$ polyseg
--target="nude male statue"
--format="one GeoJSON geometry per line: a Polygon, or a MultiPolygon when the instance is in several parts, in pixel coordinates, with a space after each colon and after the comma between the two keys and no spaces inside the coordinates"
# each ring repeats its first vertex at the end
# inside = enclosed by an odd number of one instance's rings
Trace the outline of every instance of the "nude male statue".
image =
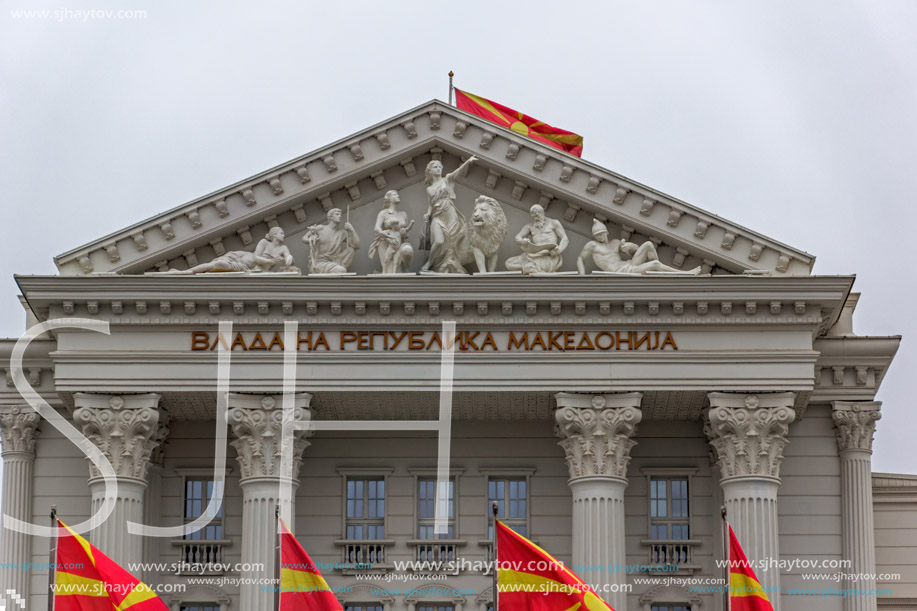
{"type": "Polygon", "coordinates": [[[577,268],[580,274],[585,274],[585,260],[591,256],[595,264],[600,270],[608,272],[643,274],[649,271],[687,273],[699,274],[702,267],[697,267],[690,270],[681,270],[665,265],[659,261],[657,252],[654,244],[648,241],[639,246],[635,244],[622,239],[608,240],[608,231],[604,224],[596,219],[593,223],[592,233],[595,239],[585,245],[577,260],[577,268]],[[630,260],[623,260],[622,254],[630,255],[630,260]]]}

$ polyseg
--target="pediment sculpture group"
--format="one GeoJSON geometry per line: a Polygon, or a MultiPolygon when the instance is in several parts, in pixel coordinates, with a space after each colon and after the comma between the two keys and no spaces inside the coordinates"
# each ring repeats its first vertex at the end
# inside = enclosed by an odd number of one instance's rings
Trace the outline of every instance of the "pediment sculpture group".
{"type": "MultiPolygon", "coordinates": [[[[476,199],[469,219],[456,206],[455,179],[477,159],[472,156],[453,171],[444,175],[440,160],[429,161],[425,171],[426,187],[429,204],[420,238],[420,249],[429,252],[420,273],[455,274],[496,272],[498,251],[507,233],[507,219],[499,202],[483,194],[476,199]]],[[[536,204],[530,208],[531,219],[513,239],[522,252],[505,260],[505,269],[526,274],[555,272],[560,270],[569,241],[561,222],[546,216],[544,208],[536,204]]],[[[639,245],[620,239],[609,240],[606,225],[595,219],[592,230],[593,240],[587,243],[576,260],[579,274],[586,274],[586,263],[590,257],[599,271],[638,274],[649,272],[685,272],[660,263],[654,243],[648,241],[639,245]]],[[[327,211],[327,223],[309,226],[302,238],[310,247],[308,274],[346,274],[361,244],[360,237],[339,208],[327,211]]],[[[415,251],[409,241],[409,234],[415,223],[398,206],[401,200],[397,191],[391,189],[385,195],[374,226],[374,238],[368,249],[369,258],[379,257],[383,274],[407,273],[415,251]]],[[[253,251],[229,251],[206,263],[171,273],[186,274],[239,271],[244,272],[301,273],[284,241],[284,231],[279,227],[273,227],[253,251]]],[[[699,273],[701,268],[694,268],[689,273],[699,273]]]]}

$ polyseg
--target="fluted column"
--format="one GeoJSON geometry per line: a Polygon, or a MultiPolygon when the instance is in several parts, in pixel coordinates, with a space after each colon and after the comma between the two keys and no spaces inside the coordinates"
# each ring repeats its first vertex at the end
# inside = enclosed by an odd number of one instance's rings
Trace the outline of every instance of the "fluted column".
{"type": "MultiPolygon", "coordinates": [[[[127,521],[143,523],[144,515],[143,507],[151,455],[158,443],[156,436],[159,430],[160,414],[158,408],[160,395],[153,393],[122,396],[84,393],[74,393],[75,409],[73,416],[74,424],[82,428],[83,433],[107,458],[113,466],[117,482],[117,494],[114,498],[114,510],[106,521],[89,533],[92,543],[116,562],[126,567],[143,562],[143,542],[141,536],[127,533],[127,521]]],[[[89,484],[93,514],[99,511],[106,499],[105,483],[97,467],[87,460],[90,472],[89,484]]]]}
{"type": "MultiPolygon", "coordinates": [[[[160,411],[160,417],[153,440],[157,444],[152,451],[151,455],[147,480],[148,486],[145,492],[145,499],[143,509],[144,516],[143,523],[152,526],[161,526],[159,517],[161,513],[160,500],[162,496],[162,479],[163,463],[171,418],[167,412],[160,411]]],[[[144,562],[149,567],[161,561],[160,552],[160,544],[164,539],[156,537],[144,537],[142,541],[144,562]]],[[[148,568],[144,573],[144,582],[148,584],[157,580],[158,576],[158,569],[148,568]]]]}
{"type": "MultiPolygon", "coordinates": [[[[728,519],[748,559],[754,563],[763,562],[770,563],[779,560],[777,495],[780,484],[779,473],[789,425],[795,418],[794,393],[781,393],[752,395],[713,392],[708,394],[710,404],[704,429],[715,452],[721,475],[721,483],[728,519]]],[[[767,592],[774,610],[780,610],[779,581],[779,569],[770,565],[767,571],[757,570],[756,575],[767,592]]]]}
{"type": "MultiPolygon", "coordinates": [[[[241,472],[240,484],[243,495],[243,513],[241,563],[264,567],[261,571],[252,571],[251,578],[268,580],[274,576],[275,541],[275,510],[280,501],[280,484],[291,484],[296,488],[302,453],[309,444],[307,431],[295,431],[294,436],[292,482],[284,479],[281,472],[281,444],[284,415],[281,406],[282,396],[230,394],[228,420],[236,439],[230,443],[236,450],[241,472]]],[[[263,590],[258,583],[243,583],[240,588],[240,609],[271,609],[273,604],[273,592],[263,590]]],[[[294,411],[286,417],[304,421],[312,397],[307,393],[298,393],[295,397],[294,411]]],[[[288,515],[294,515],[292,506],[288,515]]]]}
{"type": "MultiPolygon", "coordinates": [[[[627,580],[626,571],[613,569],[625,566],[624,492],[628,482],[627,473],[631,448],[637,443],[631,439],[643,415],[639,409],[642,393],[602,394],[593,395],[587,394],[557,393],[557,404],[555,434],[563,439],[558,444],[564,449],[570,474],[569,484],[573,498],[573,537],[572,546],[574,569],[586,583],[597,586],[606,584],[624,586],[627,580]]],[[[618,592],[597,592],[616,609],[626,609],[626,593],[620,587],[618,592]]]]}
{"type": "MultiPolygon", "coordinates": [[[[0,443],[2,447],[3,474],[2,491],[2,513],[26,522],[32,522],[32,495],[33,467],[40,416],[28,405],[16,406],[0,406],[0,443]]],[[[0,550],[0,596],[11,589],[25,600],[29,600],[29,571],[12,568],[18,564],[31,562],[31,539],[27,534],[4,528],[0,550]]]]}
{"type": "MultiPolygon", "coordinates": [[[[833,418],[836,426],[841,472],[841,494],[842,542],[843,559],[851,561],[851,567],[844,571],[850,574],[876,574],[876,566],[871,475],[871,461],[873,437],[877,420],[881,419],[880,402],[857,402],[835,401],[833,405],[833,418]]],[[[876,596],[849,596],[844,598],[844,611],[875,611],[877,607],[876,596]]],[[[848,583],[847,587],[868,590],[875,588],[875,579],[848,583]]]]}

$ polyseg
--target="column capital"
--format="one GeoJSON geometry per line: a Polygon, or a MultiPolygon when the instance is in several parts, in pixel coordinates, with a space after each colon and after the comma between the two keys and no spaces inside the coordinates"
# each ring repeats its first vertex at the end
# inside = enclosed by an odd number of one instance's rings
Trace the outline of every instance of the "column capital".
{"type": "MultiPolygon", "coordinates": [[[[160,414],[158,407],[160,394],[148,393],[132,395],[113,395],[76,392],[74,398],[76,409],[73,414],[74,423],[82,428],[82,433],[106,456],[113,466],[116,476],[145,481],[152,453],[159,442],[156,437],[159,430],[160,414]]],[[[89,462],[90,479],[99,478],[101,474],[96,466],[89,462]]]]}
{"type": "Polygon", "coordinates": [[[36,442],[40,432],[38,428],[41,418],[29,405],[1,405],[0,410],[0,446],[3,456],[15,453],[28,454],[34,457],[36,442]]]}
{"type": "Polygon", "coordinates": [[[594,477],[615,478],[626,481],[627,467],[630,460],[630,450],[637,443],[631,438],[642,418],[642,413],[639,408],[643,394],[634,392],[615,394],[585,394],[559,393],[555,395],[558,407],[555,413],[555,436],[562,438],[558,444],[564,449],[571,479],[594,477]]]}
{"type": "Polygon", "coordinates": [[[876,427],[876,423],[881,417],[881,402],[875,401],[858,402],[844,401],[834,401],[832,415],[835,425],[839,451],[855,450],[872,452],[873,439],[876,427]]]}
{"type": "MultiPolygon", "coordinates": [[[[237,393],[228,393],[228,421],[236,438],[231,444],[236,450],[241,470],[241,480],[263,477],[278,478],[283,477],[281,464],[282,452],[281,444],[283,423],[287,420],[307,421],[312,395],[308,393],[295,393],[294,406],[290,413],[284,414],[282,407],[283,395],[249,395],[237,393]]],[[[297,478],[301,462],[302,453],[309,444],[306,438],[313,433],[309,430],[294,430],[294,438],[292,480],[297,478]]]]}
{"type": "Polygon", "coordinates": [[[779,481],[779,472],[783,457],[782,451],[788,442],[786,437],[789,425],[795,418],[795,393],[752,394],[711,392],[708,396],[711,408],[707,411],[704,430],[714,451],[721,470],[721,480],[744,477],[764,477],[779,481]]]}

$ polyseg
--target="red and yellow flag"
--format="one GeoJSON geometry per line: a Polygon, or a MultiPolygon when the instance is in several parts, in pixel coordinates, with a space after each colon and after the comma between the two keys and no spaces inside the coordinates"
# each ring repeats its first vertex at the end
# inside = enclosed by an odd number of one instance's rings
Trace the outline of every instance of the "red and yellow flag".
{"type": "Polygon", "coordinates": [[[773,611],[773,608],[764,589],[759,582],[744,553],[730,525],[729,532],[730,602],[730,611],[773,611]]]}
{"type": "Polygon", "coordinates": [[[456,106],[460,109],[543,143],[578,157],[582,157],[583,143],[583,136],[561,129],[553,127],[522,113],[492,101],[455,88],[456,96],[456,106]]]}
{"type": "Polygon", "coordinates": [[[56,562],[57,567],[53,611],[170,611],[164,602],[148,587],[64,524],[58,519],[59,531],[56,562]]]}
{"type": "Polygon", "coordinates": [[[281,555],[280,602],[279,611],[342,611],[343,607],[339,602],[315,565],[281,519],[279,527],[281,534],[281,555]]]}
{"type": "Polygon", "coordinates": [[[607,603],[594,593],[590,587],[553,557],[533,543],[498,521],[497,527],[499,611],[614,611],[607,603]]]}

